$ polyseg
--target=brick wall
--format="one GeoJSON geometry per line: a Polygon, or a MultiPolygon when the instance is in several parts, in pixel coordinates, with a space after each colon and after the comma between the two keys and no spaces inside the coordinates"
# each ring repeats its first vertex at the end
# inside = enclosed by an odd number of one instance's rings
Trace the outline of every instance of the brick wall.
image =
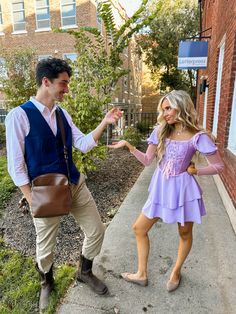
{"type": "MultiPolygon", "coordinates": [[[[49,31],[36,31],[35,6],[34,1],[29,0],[25,0],[26,29],[27,33],[17,34],[13,34],[13,27],[11,23],[4,23],[4,36],[0,36],[1,49],[10,50],[14,47],[22,47],[24,46],[31,47],[36,50],[37,55],[52,55],[56,57],[62,57],[64,53],[70,53],[74,52],[74,42],[73,37],[67,34],[60,34],[49,31]]],[[[92,26],[96,27],[96,7],[88,0],[76,0],[76,7],[77,23],[78,27],[83,26],[92,26]]],[[[60,0],[55,0],[50,2],[50,16],[51,28],[61,28],[60,0]]],[[[8,1],[3,1],[2,9],[3,15],[3,20],[11,22],[12,21],[11,10],[11,3],[8,1]]]]}
{"type": "MultiPolygon", "coordinates": [[[[54,57],[62,58],[64,53],[75,53],[74,44],[74,37],[67,34],[56,33],[51,30],[43,31],[38,31],[36,28],[35,5],[35,1],[29,0],[24,0],[26,23],[26,32],[18,33],[13,32],[12,20],[11,3],[10,1],[1,1],[4,25],[3,33],[0,34],[0,58],[1,56],[1,50],[10,51],[14,48],[19,47],[31,47],[35,50],[37,55],[50,55],[54,57]]],[[[140,91],[137,83],[141,82],[140,78],[141,70],[136,68],[138,63],[135,56],[129,47],[126,60],[124,64],[130,71],[128,84],[129,84],[127,92],[125,93],[123,81],[122,79],[118,85],[116,94],[114,96],[114,101],[123,102],[123,99],[125,99],[126,104],[133,103],[137,104],[138,109],[141,107],[141,91],[140,91]]],[[[76,19],[77,29],[82,26],[88,26],[97,27],[96,8],[94,0],[76,0],[76,19]]],[[[61,28],[61,23],[60,0],[50,0],[50,20],[51,28],[61,28]]],[[[136,106],[134,106],[134,110],[136,110],[136,106]]]]}
{"type": "MultiPolygon", "coordinates": [[[[236,0],[204,0],[203,3],[202,30],[212,28],[203,35],[211,35],[211,39],[209,41],[208,62],[208,66],[206,70],[199,71],[199,85],[202,77],[207,77],[207,82],[209,86],[207,104],[207,121],[206,125],[208,130],[212,131],[216,93],[217,77],[219,52],[219,48],[222,42],[225,42],[224,56],[220,94],[219,114],[217,130],[217,140],[219,149],[225,163],[225,168],[221,176],[229,195],[233,202],[234,206],[236,206],[236,156],[227,149],[232,104],[233,92],[236,69],[236,0]]],[[[205,94],[198,95],[197,104],[197,109],[202,120],[203,118],[204,98],[205,94]]]]}

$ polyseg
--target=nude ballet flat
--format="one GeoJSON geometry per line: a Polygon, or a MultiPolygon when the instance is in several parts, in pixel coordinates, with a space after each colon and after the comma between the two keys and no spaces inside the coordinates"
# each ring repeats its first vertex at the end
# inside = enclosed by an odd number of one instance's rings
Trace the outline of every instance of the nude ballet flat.
{"type": "Polygon", "coordinates": [[[179,280],[177,282],[173,282],[169,280],[167,283],[166,287],[168,292],[172,292],[174,291],[179,287],[181,279],[181,275],[180,274],[179,280]]]}
{"type": "Polygon", "coordinates": [[[128,282],[129,282],[142,286],[147,286],[148,284],[148,279],[130,279],[128,276],[132,273],[125,272],[127,273],[121,273],[122,278],[128,282]]]}

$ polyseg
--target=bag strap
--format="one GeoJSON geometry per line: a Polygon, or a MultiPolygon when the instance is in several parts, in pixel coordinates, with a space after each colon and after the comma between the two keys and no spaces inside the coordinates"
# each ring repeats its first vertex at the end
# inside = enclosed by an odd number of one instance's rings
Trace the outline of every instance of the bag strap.
{"type": "Polygon", "coordinates": [[[67,171],[68,181],[71,182],[70,177],[69,165],[68,160],[68,149],[66,145],[65,134],[64,124],[63,122],[61,113],[59,108],[57,106],[56,113],[56,117],[59,124],[59,129],[60,127],[61,134],[63,145],[64,158],[66,163],[67,171]]]}

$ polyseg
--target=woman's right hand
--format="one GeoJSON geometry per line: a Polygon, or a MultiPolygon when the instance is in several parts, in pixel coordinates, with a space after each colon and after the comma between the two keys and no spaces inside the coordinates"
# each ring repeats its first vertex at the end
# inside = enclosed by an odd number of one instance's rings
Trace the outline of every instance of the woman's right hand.
{"type": "Polygon", "coordinates": [[[110,145],[107,145],[108,148],[112,148],[115,149],[127,146],[127,141],[123,140],[122,140],[118,142],[114,142],[110,145]]]}

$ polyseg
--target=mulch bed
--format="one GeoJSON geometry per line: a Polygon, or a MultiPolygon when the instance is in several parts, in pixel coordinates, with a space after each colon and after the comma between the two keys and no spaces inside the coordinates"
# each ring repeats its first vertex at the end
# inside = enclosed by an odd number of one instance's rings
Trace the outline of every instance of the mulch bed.
{"type": "MultiPolygon", "coordinates": [[[[87,185],[95,200],[104,223],[109,223],[140,174],[144,167],[134,156],[130,154],[128,150],[125,149],[109,150],[108,157],[105,161],[98,161],[99,170],[95,172],[89,172],[87,180],[87,185]]],[[[17,207],[18,202],[22,195],[18,190],[14,195],[6,208],[2,225],[5,241],[27,256],[35,256],[35,232],[33,222],[29,213],[25,214],[17,207]]],[[[72,216],[62,217],[56,245],[55,252],[55,263],[58,264],[64,263],[75,264],[78,259],[83,241],[83,234],[81,230],[76,224],[72,216]]],[[[140,149],[145,151],[145,145],[140,149]]]]}

